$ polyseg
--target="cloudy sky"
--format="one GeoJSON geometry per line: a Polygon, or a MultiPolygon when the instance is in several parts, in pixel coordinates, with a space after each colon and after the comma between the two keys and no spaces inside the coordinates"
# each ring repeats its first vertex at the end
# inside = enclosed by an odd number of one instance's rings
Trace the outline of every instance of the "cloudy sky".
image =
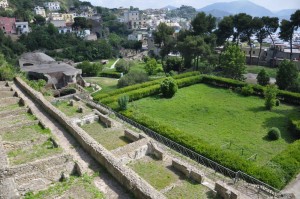
{"type": "MultiPolygon", "coordinates": [[[[112,8],[123,6],[124,7],[128,7],[131,5],[138,7],[142,9],[149,8],[161,8],[165,6],[170,5],[178,7],[181,5],[190,5],[196,8],[201,8],[207,5],[218,2],[229,2],[234,0],[84,0],[86,1],[90,1],[93,5],[98,6],[100,6],[112,8]]],[[[257,4],[265,7],[272,11],[276,11],[284,9],[290,9],[294,8],[295,9],[299,8],[300,10],[300,0],[249,0],[257,4]]]]}

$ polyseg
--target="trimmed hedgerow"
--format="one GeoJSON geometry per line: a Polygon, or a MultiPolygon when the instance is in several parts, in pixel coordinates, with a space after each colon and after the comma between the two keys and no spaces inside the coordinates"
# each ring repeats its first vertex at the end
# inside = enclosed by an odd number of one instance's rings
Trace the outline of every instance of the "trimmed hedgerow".
{"type": "MultiPolygon", "coordinates": [[[[93,97],[95,101],[98,101],[102,99],[107,97],[125,93],[130,91],[135,90],[142,88],[148,87],[153,85],[160,84],[163,80],[165,78],[161,78],[156,80],[155,80],[139,84],[137,84],[119,89],[116,90],[108,93],[97,93],[93,94],[93,97]]],[[[178,75],[172,77],[178,81],[181,80],[179,79],[184,79],[189,77],[193,77],[193,76],[198,78],[200,77],[200,73],[198,72],[187,72],[189,73],[185,73],[178,75]]],[[[180,84],[178,82],[176,83],[180,84]]]]}
{"type": "Polygon", "coordinates": [[[116,79],[121,78],[121,73],[117,72],[109,71],[104,71],[100,73],[99,76],[102,77],[116,78],[118,78],[116,79]]]}

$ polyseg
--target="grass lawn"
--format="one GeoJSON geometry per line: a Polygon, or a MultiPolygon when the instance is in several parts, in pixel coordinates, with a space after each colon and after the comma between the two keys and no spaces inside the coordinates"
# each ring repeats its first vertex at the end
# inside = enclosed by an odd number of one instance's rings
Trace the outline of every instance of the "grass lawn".
{"type": "Polygon", "coordinates": [[[155,188],[158,190],[162,190],[162,189],[179,180],[179,176],[164,166],[162,161],[156,160],[147,156],[143,158],[133,162],[128,165],[130,167],[139,175],[155,188]]]}
{"type": "Polygon", "coordinates": [[[1,106],[0,108],[0,112],[10,110],[14,110],[21,107],[19,104],[10,104],[12,105],[5,106],[1,106]]]}
{"type": "Polygon", "coordinates": [[[48,140],[44,143],[40,145],[35,145],[31,148],[14,150],[15,151],[10,151],[8,154],[9,161],[11,166],[14,165],[24,164],[25,163],[35,161],[35,160],[44,158],[49,157],[53,155],[58,154],[62,152],[62,149],[60,148],[54,148],[52,142],[48,140]]]}
{"type": "Polygon", "coordinates": [[[90,83],[98,84],[102,89],[101,89],[100,93],[103,93],[108,92],[114,90],[118,89],[117,88],[117,86],[118,80],[114,78],[98,77],[87,77],[89,78],[84,78],[84,80],[90,83]]]}
{"type": "Polygon", "coordinates": [[[276,78],[277,68],[272,68],[263,66],[251,65],[246,65],[246,70],[248,73],[252,73],[257,74],[263,69],[265,69],[265,70],[269,75],[270,77],[275,78],[276,78]]]}
{"type": "Polygon", "coordinates": [[[292,106],[283,105],[283,104],[271,111],[266,111],[264,107],[264,100],[254,96],[248,97],[244,97],[229,90],[211,87],[204,84],[198,84],[186,88],[180,89],[172,99],[163,99],[158,96],[149,97],[130,103],[129,110],[138,115],[144,114],[154,120],[173,127],[177,128],[185,133],[204,140],[209,143],[236,153],[246,159],[250,158],[252,155],[257,154],[256,162],[262,166],[287,147],[294,140],[288,131],[288,120],[287,115],[294,114],[300,117],[299,109],[292,106]],[[281,138],[276,141],[270,141],[266,139],[267,131],[272,127],[278,127],[281,131],[281,138]]]}
{"type": "Polygon", "coordinates": [[[92,177],[85,174],[81,177],[73,176],[72,175],[68,181],[60,182],[56,183],[52,186],[46,190],[41,191],[35,194],[31,192],[27,193],[24,198],[27,199],[34,199],[55,198],[86,198],[84,199],[104,198],[104,196],[93,184],[93,177],[92,177]]]}
{"type": "Polygon", "coordinates": [[[124,130],[115,128],[106,128],[103,123],[98,122],[94,122],[94,123],[82,126],[83,130],[84,130],[98,142],[102,145],[107,149],[109,150],[113,150],[126,145],[131,142],[124,136],[124,130]]]}
{"type": "Polygon", "coordinates": [[[180,183],[180,184],[169,191],[165,194],[168,197],[166,198],[175,199],[181,199],[185,198],[194,199],[216,199],[219,197],[214,196],[212,191],[206,187],[198,183],[193,182],[191,181],[185,180],[180,183]]]}

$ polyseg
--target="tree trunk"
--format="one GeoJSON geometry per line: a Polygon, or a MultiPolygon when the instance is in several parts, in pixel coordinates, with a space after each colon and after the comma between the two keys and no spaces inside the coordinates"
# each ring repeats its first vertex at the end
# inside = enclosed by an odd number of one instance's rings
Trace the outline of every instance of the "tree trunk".
{"type": "Polygon", "coordinates": [[[252,49],[251,39],[249,38],[250,52],[250,63],[249,61],[250,65],[252,65],[252,53],[253,47],[252,49]]]}
{"type": "Polygon", "coordinates": [[[273,46],[274,48],[272,58],[272,67],[274,67],[274,59],[277,53],[276,50],[275,46],[275,42],[271,34],[269,33],[268,33],[272,41],[273,46]]]}
{"type": "Polygon", "coordinates": [[[293,38],[292,36],[290,39],[290,59],[292,62],[292,58],[293,52],[292,54],[293,46],[292,48],[293,44],[292,46],[293,38]]]}
{"type": "Polygon", "coordinates": [[[258,57],[257,65],[259,65],[261,52],[262,48],[262,43],[260,43],[260,49],[258,57]]]}
{"type": "Polygon", "coordinates": [[[197,56],[197,64],[196,69],[198,72],[198,66],[199,60],[199,56],[197,56]]]}

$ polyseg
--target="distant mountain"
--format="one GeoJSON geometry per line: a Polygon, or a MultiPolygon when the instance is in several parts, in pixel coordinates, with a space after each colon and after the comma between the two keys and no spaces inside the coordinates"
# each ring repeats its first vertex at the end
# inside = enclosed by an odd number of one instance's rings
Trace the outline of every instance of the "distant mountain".
{"type": "Polygon", "coordinates": [[[228,16],[233,14],[222,10],[213,9],[215,10],[213,10],[205,11],[206,14],[210,14],[215,17],[218,18],[223,18],[224,16],[228,16]]]}
{"type": "Polygon", "coordinates": [[[290,19],[291,14],[295,13],[296,9],[284,9],[286,10],[277,11],[279,12],[274,12],[275,15],[281,19],[290,19]]]}
{"type": "Polygon", "coordinates": [[[214,10],[218,10],[224,12],[220,14],[222,15],[225,12],[234,14],[241,13],[246,13],[253,16],[260,16],[258,17],[265,16],[274,16],[274,14],[269,10],[263,7],[249,1],[246,1],[242,0],[244,1],[239,1],[225,2],[215,3],[207,6],[198,10],[198,11],[209,12],[214,10]]]}
{"type": "Polygon", "coordinates": [[[178,8],[170,5],[169,5],[167,6],[166,6],[160,9],[174,10],[178,8]]]}

